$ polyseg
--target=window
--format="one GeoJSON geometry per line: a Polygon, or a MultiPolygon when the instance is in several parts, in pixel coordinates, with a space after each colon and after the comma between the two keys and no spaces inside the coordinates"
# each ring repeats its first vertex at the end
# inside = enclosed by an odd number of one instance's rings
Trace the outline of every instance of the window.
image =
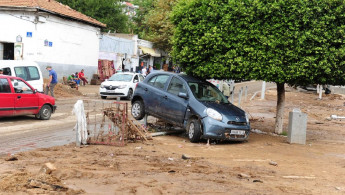
{"type": "Polygon", "coordinates": [[[11,79],[12,84],[15,91],[15,93],[22,93],[29,94],[33,93],[32,89],[25,83],[21,80],[15,79],[11,79]]]}
{"type": "Polygon", "coordinates": [[[8,67],[4,68],[1,69],[3,69],[3,73],[4,75],[8,75],[11,76],[12,74],[11,73],[11,69],[8,67]]]}
{"type": "Polygon", "coordinates": [[[156,76],[155,76],[148,81],[148,84],[156,87],[160,89],[163,89],[169,77],[169,75],[158,75],[156,76]]]}
{"type": "Polygon", "coordinates": [[[7,79],[0,79],[0,93],[11,93],[11,89],[7,79]]]}
{"type": "Polygon", "coordinates": [[[219,102],[222,103],[228,103],[228,101],[226,97],[219,91],[217,87],[216,87],[212,84],[208,82],[199,82],[201,83],[195,82],[189,82],[188,84],[195,98],[199,100],[200,101],[219,102]]]}
{"type": "Polygon", "coordinates": [[[31,66],[27,67],[15,67],[14,69],[17,77],[19,77],[27,81],[33,80],[37,80],[41,78],[40,77],[37,67],[31,66]]]}
{"type": "Polygon", "coordinates": [[[140,82],[141,81],[145,80],[143,79],[145,78],[141,75],[139,75],[140,82]]]}
{"type": "Polygon", "coordinates": [[[29,74],[30,80],[39,80],[40,78],[39,72],[37,68],[38,67],[30,66],[28,67],[27,67],[29,74]]]}
{"type": "Polygon", "coordinates": [[[170,83],[170,84],[168,88],[168,92],[173,94],[177,96],[180,92],[185,93],[187,93],[187,91],[182,81],[181,80],[174,77],[170,83]]]}
{"type": "Polygon", "coordinates": [[[133,82],[137,81],[135,82],[139,82],[138,75],[135,75],[133,81],[133,82]]]}

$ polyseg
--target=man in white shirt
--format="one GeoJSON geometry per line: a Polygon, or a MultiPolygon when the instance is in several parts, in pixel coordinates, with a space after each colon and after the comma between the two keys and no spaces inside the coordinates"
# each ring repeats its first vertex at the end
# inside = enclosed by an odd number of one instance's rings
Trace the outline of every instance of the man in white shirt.
{"type": "Polygon", "coordinates": [[[145,77],[147,74],[147,70],[145,65],[142,69],[142,73],[145,77]]]}

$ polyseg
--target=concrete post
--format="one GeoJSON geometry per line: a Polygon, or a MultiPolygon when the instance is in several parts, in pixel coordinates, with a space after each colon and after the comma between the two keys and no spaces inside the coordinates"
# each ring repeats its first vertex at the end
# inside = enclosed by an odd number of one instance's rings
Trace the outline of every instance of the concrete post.
{"type": "Polygon", "coordinates": [[[231,102],[233,105],[234,101],[234,98],[235,88],[233,85],[231,95],[231,102]]]}
{"type": "Polygon", "coordinates": [[[247,101],[248,90],[248,86],[245,86],[245,101],[247,101]]]}
{"type": "Polygon", "coordinates": [[[293,112],[290,112],[289,115],[288,137],[288,142],[290,143],[305,144],[306,142],[306,138],[307,118],[307,114],[305,113],[303,113],[299,110],[295,110],[294,108],[293,112]]]}
{"type": "Polygon", "coordinates": [[[241,101],[243,89],[243,88],[242,86],[239,92],[239,100],[238,107],[241,107],[241,101]]]}
{"type": "Polygon", "coordinates": [[[264,80],[262,84],[261,96],[261,100],[264,100],[265,98],[265,93],[266,83],[264,80]]]}
{"type": "Polygon", "coordinates": [[[322,97],[322,87],[323,89],[322,85],[320,85],[318,86],[319,90],[319,98],[321,101],[322,97]]]}

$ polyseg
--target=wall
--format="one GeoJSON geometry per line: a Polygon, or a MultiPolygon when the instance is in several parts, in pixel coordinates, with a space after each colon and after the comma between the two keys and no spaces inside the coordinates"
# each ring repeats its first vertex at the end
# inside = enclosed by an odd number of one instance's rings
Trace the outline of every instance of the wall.
{"type": "Polygon", "coordinates": [[[0,11],[0,24],[1,28],[0,35],[0,42],[16,42],[17,35],[21,35],[24,46],[23,49],[23,59],[35,61],[41,66],[42,72],[46,78],[48,75],[45,66],[50,65],[57,71],[59,79],[73,72],[79,71],[83,68],[90,79],[92,75],[97,72],[99,45],[99,39],[100,29],[90,25],[65,19],[49,14],[40,12],[41,17],[39,21],[35,23],[35,18],[38,13],[23,11],[0,11]],[[52,42],[52,47],[44,46],[45,40],[52,42]],[[32,32],[32,37],[27,37],[27,32],[32,32]]]}

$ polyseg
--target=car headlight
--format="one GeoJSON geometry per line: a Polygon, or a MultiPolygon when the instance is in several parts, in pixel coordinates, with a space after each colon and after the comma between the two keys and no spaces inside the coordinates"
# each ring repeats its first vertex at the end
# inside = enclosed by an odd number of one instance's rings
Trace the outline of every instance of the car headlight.
{"type": "Polygon", "coordinates": [[[121,89],[126,88],[126,85],[121,85],[117,88],[121,89]]]}
{"type": "Polygon", "coordinates": [[[249,124],[249,117],[247,113],[245,113],[246,121],[247,124],[249,124]]]}
{"type": "Polygon", "coordinates": [[[100,88],[104,88],[105,87],[104,84],[101,84],[100,88]]]}
{"type": "Polygon", "coordinates": [[[218,112],[215,110],[211,108],[207,108],[206,112],[208,116],[216,120],[221,121],[222,121],[222,115],[218,112]]]}

